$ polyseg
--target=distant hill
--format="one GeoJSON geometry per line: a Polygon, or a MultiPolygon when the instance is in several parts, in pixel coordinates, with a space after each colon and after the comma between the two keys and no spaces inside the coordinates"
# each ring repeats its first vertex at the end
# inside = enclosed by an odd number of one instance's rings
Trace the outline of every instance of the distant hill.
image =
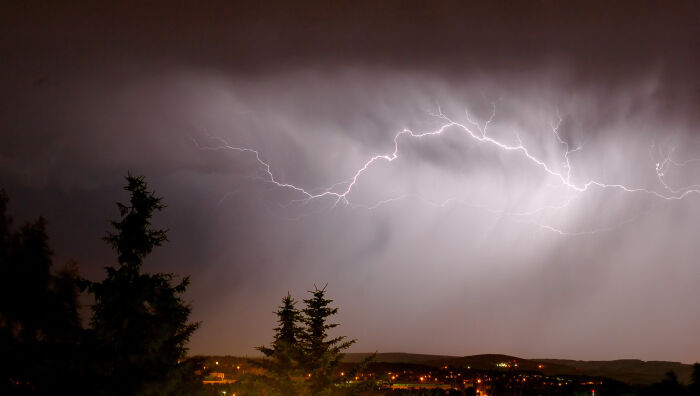
{"type": "Polygon", "coordinates": [[[608,361],[586,361],[555,359],[534,359],[546,365],[551,364],[576,368],[581,373],[594,376],[604,376],[618,380],[626,383],[635,384],[648,384],[659,381],[664,378],[666,373],[673,370],[677,375],[680,381],[686,384],[691,383],[692,366],[678,362],[658,361],[645,361],[633,359],[616,360],[608,361]]]}
{"type": "MultiPolygon", "coordinates": [[[[457,357],[459,356],[398,353],[378,353],[375,361],[385,363],[404,363],[419,364],[437,367],[447,365],[453,367],[469,367],[479,370],[514,370],[539,371],[547,375],[555,375],[559,374],[574,375],[599,376],[606,377],[630,384],[650,384],[662,380],[667,372],[673,371],[677,374],[680,381],[687,384],[691,381],[692,366],[676,362],[635,360],[633,359],[606,361],[584,361],[560,359],[525,359],[508,355],[488,354],[457,357]]],[[[358,362],[371,354],[367,353],[348,353],[343,361],[350,363],[358,362]]]]}
{"type": "MultiPolygon", "coordinates": [[[[458,357],[456,356],[417,354],[396,352],[394,353],[378,353],[375,361],[385,363],[400,363],[423,364],[428,364],[433,361],[443,359],[454,359],[458,357]]],[[[347,353],[344,357],[343,361],[349,363],[356,363],[361,361],[373,353],[347,353]]]]}
{"type": "Polygon", "coordinates": [[[511,368],[521,370],[538,370],[538,363],[513,356],[497,354],[484,354],[480,355],[476,355],[453,358],[448,360],[442,359],[435,359],[433,364],[438,365],[459,366],[470,367],[474,369],[484,370],[505,369],[511,368]]]}

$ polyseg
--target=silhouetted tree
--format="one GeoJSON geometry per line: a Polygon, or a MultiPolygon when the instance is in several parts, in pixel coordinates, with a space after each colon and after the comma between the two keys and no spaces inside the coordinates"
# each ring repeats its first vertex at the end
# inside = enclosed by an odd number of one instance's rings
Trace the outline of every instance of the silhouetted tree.
{"type": "Polygon", "coordinates": [[[653,384],[647,388],[644,392],[645,395],[654,396],[681,396],[685,394],[685,390],[683,386],[679,383],[677,376],[674,371],[668,371],[664,379],[658,383],[653,384]]]}
{"type": "Polygon", "coordinates": [[[128,184],[123,188],[130,193],[130,205],[116,202],[121,216],[120,221],[110,221],[117,233],[109,233],[103,239],[111,245],[118,255],[118,262],[124,267],[128,267],[134,270],[138,270],[146,256],[151,253],[154,247],[160,246],[167,241],[167,230],[159,229],[152,229],[150,221],[155,211],[160,211],[166,207],[162,202],[162,197],[158,197],[153,193],[148,191],[148,187],[143,177],[135,177],[128,173],[126,179],[128,184]]]}
{"type": "Polygon", "coordinates": [[[289,293],[282,300],[282,304],[276,311],[278,326],[274,329],[275,333],[271,347],[262,346],[257,348],[266,358],[261,362],[253,362],[266,371],[265,378],[257,380],[266,386],[270,394],[287,395],[294,395],[302,393],[300,379],[303,380],[303,374],[300,369],[299,362],[301,355],[300,341],[303,329],[300,327],[301,317],[300,311],[295,307],[296,303],[289,293]]]}
{"type": "Polygon", "coordinates": [[[28,222],[17,231],[12,231],[12,220],[7,212],[8,198],[4,191],[0,189],[0,394],[48,394],[77,393],[75,380],[81,368],[80,341],[82,334],[78,312],[77,268],[74,264],[55,273],[51,271],[53,253],[49,246],[45,220],[42,216],[33,222],[28,222]]]}
{"type": "Polygon", "coordinates": [[[692,382],[689,387],[689,391],[690,395],[695,396],[700,396],[700,363],[695,363],[693,366],[692,378],[692,382]]]}
{"type": "Polygon", "coordinates": [[[313,395],[328,393],[333,389],[333,385],[339,381],[335,371],[343,355],[342,351],[348,349],[356,340],[346,340],[346,336],[339,336],[329,339],[328,330],[335,328],[338,324],[328,322],[331,316],[337,314],[338,308],[331,307],[332,300],[325,298],[325,287],[321,289],[315,287],[313,291],[308,292],[312,294],[311,298],[303,300],[306,306],[303,310],[303,322],[305,326],[301,339],[301,347],[303,351],[303,366],[309,375],[310,389],[313,395]]]}
{"type": "Polygon", "coordinates": [[[660,382],[666,391],[667,390],[669,395],[676,394],[682,394],[682,388],[678,380],[677,374],[673,371],[666,372],[666,378],[660,382]]]}
{"type": "MultiPolygon", "coordinates": [[[[271,345],[256,348],[266,357],[261,361],[250,361],[254,365],[263,369],[264,374],[244,376],[236,385],[236,391],[245,395],[313,395],[336,394],[356,395],[365,394],[376,387],[375,381],[367,381],[335,387],[340,382],[345,380],[339,376],[337,368],[343,355],[342,352],[351,346],[356,340],[346,340],[346,336],[329,337],[328,330],[335,328],[339,324],[328,323],[329,318],[337,313],[338,309],[330,306],[333,300],[325,299],[325,288],[310,291],[313,297],[303,300],[306,306],[301,312],[296,307],[296,303],[289,293],[282,299],[282,303],[276,312],[278,325],[274,329],[274,337],[271,345]]],[[[345,374],[353,378],[357,371],[366,369],[376,354],[365,359],[345,374]]]]}
{"type": "Polygon", "coordinates": [[[145,257],[156,247],[167,241],[166,230],[152,229],[150,221],[155,211],[164,209],[162,199],[149,190],[143,177],[136,177],[128,174],[125,190],[130,194],[129,204],[117,203],[121,218],[111,223],[116,232],[110,233],[104,238],[118,254],[119,267],[106,267],[107,276],[103,281],[89,284],[89,291],[94,294],[95,301],[91,326],[94,331],[93,339],[95,355],[93,368],[97,393],[121,395],[132,394],[189,394],[202,382],[196,373],[200,365],[198,361],[186,360],[186,343],[199,324],[187,322],[192,309],[181,298],[189,283],[189,278],[185,277],[178,283],[174,281],[174,275],[169,273],[141,274],[141,266],[145,257]]]}

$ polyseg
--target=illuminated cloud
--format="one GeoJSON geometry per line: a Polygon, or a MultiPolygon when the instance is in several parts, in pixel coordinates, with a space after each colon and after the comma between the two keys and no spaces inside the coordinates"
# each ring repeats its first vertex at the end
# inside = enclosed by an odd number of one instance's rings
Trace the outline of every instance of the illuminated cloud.
{"type": "Polygon", "coordinates": [[[0,65],[0,121],[0,184],[7,188],[19,218],[46,214],[59,259],[76,257],[86,275],[96,277],[114,256],[98,239],[105,231],[126,170],[145,175],[169,206],[158,221],[171,230],[171,243],[153,256],[148,268],[192,275],[193,316],[204,323],[192,342],[192,352],[248,354],[269,339],[273,308],[288,289],[298,297],[315,283],[326,283],[339,306],[343,332],[359,339],[355,351],[403,351],[446,354],[505,353],[527,357],[569,357],[583,359],[638,358],[694,361],[700,352],[695,302],[700,298],[697,233],[700,208],[699,88],[696,6],[678,3],[659,10],[644,10],[633,3],[580,9],[561,4],[508,2],[508,6],[483,5],[441,9],[347,6],[235,5],[220,9],[99,7],[74,11],[57,5],[19,6],[0,16],[8,55],[0,65]]]}

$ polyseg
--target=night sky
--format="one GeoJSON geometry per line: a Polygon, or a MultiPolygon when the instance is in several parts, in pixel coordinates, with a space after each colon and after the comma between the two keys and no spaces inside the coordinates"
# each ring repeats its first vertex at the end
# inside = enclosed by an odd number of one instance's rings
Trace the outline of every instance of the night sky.
{"type": "Polygon", "coordinates": [[[187,296],[201,325],[190,344],[192,354],[255,354],[254,347],[271,341],[275,307],[288,290],[300,300],[308,289],[328,283],[328,294],[340,308],[340,333],[359,339],[351,352],[392,351],[460,355],[502,353],[531,358],[619,359],[695,361],[700,357],[700,129],[700,2],[491,2],[479,5],[450,1],[435,2],[211,3],[207,7],[190,2],[120,2],[116,5],[23,1],[0,5],[0,185],[10,194],[10,210],[18,222],[46,215],[58,266],[74,258],[87,278],[102,279],[105,265],[116,265],[115,255],[101,239],[117,214],[114,202],[128,199],[122,188],[127,170],[144,176],[169,207],[155,218],[154,225],[170,229],[170,241],[147,260],[144,269],[192,275],[187,296]],[[416,136],[446,126],[440,135],[416,136]]]}

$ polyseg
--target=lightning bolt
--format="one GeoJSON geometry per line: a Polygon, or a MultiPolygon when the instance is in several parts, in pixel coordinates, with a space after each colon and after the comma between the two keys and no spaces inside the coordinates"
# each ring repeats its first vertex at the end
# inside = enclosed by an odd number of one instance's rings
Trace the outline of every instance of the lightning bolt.
{"type": "MultiPolygon", "coordinates": [[[[565,208],[581,194],[593,188],[616,190],[632,194],[644,194],[662,200],[671,201],[680,200],[692,194],[700,194],[700,185],[691,185],[679,188],[672,188],[663,178],[670,167],[680,168],[695,162],[700,162],[700,158],[681,161],[672,160],[673,149],[655,164],[656,176],[663,188],[663,192],[641,187],[633,187],[618,183],[608,183],[593,179],[580,183],[572,181],[573,168],[571,156],[583,149],[583,144],[572,148],[569,142],[562,137],[560,130],[563,119],[557,110],[557,119],[550,124],[551,132],[558,145],[562,148],[562,160],[557,169],[532,153],[525,145],[518,134],[513,135],[518,144],[508,143],[489,135],[488,128],[496,116],[496,105],[494,101],[490,117],[481,125],[466,112],[466,123],[461,123],[449,117],[438,106],[437,112],[429,114],[440,121],[440,126],[435,129],[421,132],[404,129],[396,133],[393,138],[393,150],[386,153],[373,155],[362,164],[350,177],[324,188],[309,189],[279,180],[275,175],[269,162],[265,160],[259,151],[251,148],[234,146],[219,137],[209,137],[219,143],[213,146],[201,145],[193,139],[197,147],[202,150],[235,152],[252,156],[265,176],[257,178],[278,188],[286,189],[299,194],[300,198],[292,200],[287,204],[306,204],[312,201],[327,198],[332,200],[332,208],[340,204],[371,210],[387,204],[408,198],[407,195],[386,199],[371,205],[364,205],[352,202],[349,197],[362,178],[378,162],[392,163],[400,157],[400,141],[407,139],[429,139],[454,131],[476,143],[493,147],[503,152],[519,156],[529,162],[542,172],[558,182],[550,187],[562,187],[569,191],[569,195],[560,204],[545,206],[529,211],[517,212],[499,210],[471,204],[453,197],[443,202],[432,202],[420,197],[418,199],[430,205],[442,207],[452,204],[469,205],[479,209],[502,215],[518,217],[532,216],[547,210],[560,210],[565,208]]],[[[534,223],[539,228],[567,236],[588,235],[616,228],[611,226],[590,230],[573,232],[560,229],[551,225],[534,223]]],[[[629,223],[639,216],[636,215],[621,222],[618,226],[629,223]]]]}
{"type": "MultiPolygon", "coordinates": [[[[672,194],[681,194],[688,191],[696,191],[700,189],[700,185],[695,184],[673,189],[665,180],[666,173],[673,167],[676,168],[682,168],[693,163],[700,163],[700,158],[693,158],[682,161],[676,161],[672,159],[673,154],[677,148],[674,146],[668,151],[662,159],[655,164],[655,170],[657,178],[666,191],[672,194]]],[[[653,151],[655,144],[653,143],[650,152],[652,155],[652,159],[654,158],[653,151]]]]}

